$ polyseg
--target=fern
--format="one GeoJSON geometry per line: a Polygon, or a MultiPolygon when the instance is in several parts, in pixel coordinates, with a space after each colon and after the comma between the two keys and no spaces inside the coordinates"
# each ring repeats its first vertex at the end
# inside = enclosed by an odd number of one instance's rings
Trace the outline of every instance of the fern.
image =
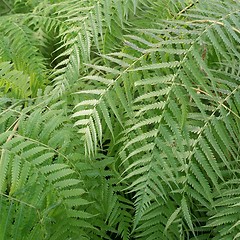
{"type": "Polygon", "coordinates": [[[2,216],[0,220],[0,239],[7,239],[202,239],[239,239],[239,164],[240,96],[239,45],[240,41],[239,2],[234,0],[220,1],[145,0],[51,1],[12,1],[0,3],[0,90],[0,205],[2,216]]]}
{"type": "MultiPolygon", "coordinates": [[[[82,92],[100,96],[94,100],[89,100],[76,106],[85,106],[84,111],[75,112],[74,117],[84,116],[84,120],[90,116],[89,123],[85,120],[79,121],[75,124],[82,127],[91,125],[90,129],[85,136],[86,145],[89,154],[94,153],[98,139],[91,134],[97,134],[100,139],[102,134],[97,131],[97,123],[91,120],[92,114],[105,115],[101,119],[111,133],[113,141],[115,136],[111,122],[117,121],[120,126],[124,120],[127,124],[122,127],[124,136],[120,141],[123,145],[119,152],[126,176],[124,180],[129,182],[128,190],[135,193],[135,203],[136,209],[134,225],[134,229],[153,201],[160,202],[156,196],[162,197],[166,205],[169,191],[174,194],[173,200],[180,194],[185,194],[189,196],[178,200],[181,213],[182,225],[181,229],[189,229],[186,237],[182,231],[182,238],[190,237],[191,234],[196,235],[193,228],[198,224],[191,216],[189,199],[194,199],[195,204],[201,203],[207,212],[212,210],[214,200],[212,191],[213,187],[220,193],[219,181],[225,181],[221,169],[225,167],[232,173],[233,168],[225,157],[224,148],[237,161],[238,152],[228,135],[237,135],[231,131],[223,133],[222,129],[226,129],[221,118],[226,115],[225,109],[238,118],[238,112],[232,112],[228,105],[228,99],[236,100],[233,94],[239,90],[238,84],[223,93],[221,86],[222,78],[215,74],[219,62],[234,61],[240,57],[235,47],[238,43],[238,31],[230,16],[234,16],[239,12],[221,5],[225,11],[219,10],[216,18],[213,12],[211,21],[202,20],[204,14],[199,5],[199,13],[195,10],[186,14],[184,20],[169,22],[169,32],[165,39],[156,41],[158,37],[154,37],[152,44],[148,37],[160,32],[159,29],[145,29],[141,37],[126,35],[127,41],[127,46],[138,53],[131,58],[138,57],[131,65],[127,61],[128,57],[119,63],[119,67],[126,64],[127,68],[120,72],[94,65],[93,69],[105,71],[105,76],[116,74],[114,82],[103,90],[101,88],[82,92]],[[106,105],[107,96],[111,91],[116,92],[112,95],[117,96],[119,104],[113,109],[110,104],[106,105]],[[134,85],[128,84],[128,88],[119,89],[119,85],[125,85],[125,79],[130,79],[134,79],[134,85]],[[227,26],[232,30],[228,34],[221,21],[227,22],[227,26]],[[217,61],[213,65],[210,59],[214,56],[219,52],[217,61]],[[119,118],[120,114],[115,114],[117,108],[128,121],[119,118]],[[94,106],[91,111],[86,110],[87,104],[94,106]],[[180,27],[189,22],[188,29],[180,27]],[[188,36],[188,40],[183,39],[183,34],[188,36]],[[133,94],[126,92],[133,88],[133,94]],[[209,52],[206,60],[205,51],[209,52]],[[222,47],[216,50],[217,45],[222,47]],[[102,108],[103,101],[106,107],[102,108]],[[188,18],[194,18],[192,22],[188,18]],[[136,75],[132,78],[132,72],[136,75]]],[[[105,82],[110,81],[102,74],[87,79],[104,79],[105,82]]],[[[166,224],[175,211],[174,209],[166,218],[166,224]]],[[[108,58],[113,65],[118,61],[108,58]]],[[[229,84],[236,81],[228,77],[229,84]]],[[[220,67],[219,73],[227,71],[220,67]]],[[[197,212],[194,219],[201,218],[197,212]]]]}
{"type": "MultiPolygon", "coordinates": [[[[64,141],[66,141],[68,136],[66,132],[64,138],[60,137],[64,132],[64,129],[57,131],[60,136],[55,136],[54,132],[66,119],[60,117],[61,113],[57,110],[53,110],[40,115],[34,112],[25,119],[24,117],[17,122],[18,128],[6,141],[2,146],[1,161],[3,174],[1,176],[1,192],[5,198],[8,194],[15,207],[17,212],[23,207],[29,206],[36,210],[32,212],[39,215],[29,226],[29,238],[33,233],[30,227],[36,224],[41,228],[32,235],[40,239],[47,237],[50,239],[58,238],[60,232],[56,232],[51,228],[61,228],[62,224],[73,221],[78,219],[84,226],[85,219],[91,217],[91,214],[81,212],[80,207],[90,203],[81,196],[85,193],[82,187],[77,171],[62,151],[64,151],[64,141]],[[31,122],[36,123],[36,116],[40,126],[31,132],[31,122]],[[59,114],[59,121],[49,121],[55,113],[59,114]],[[57,225],[54,220],[56,216],[62,219],[57,225]],[[7,169],[11,170],[11,174],[7,177],[7,169]],[[42,125],[45,121],[49,122],[43,128],[42,125]],[[67,191],[71,186],[72,194],[67,191]],[[55,150],[61,147],[63,150],[55,150]],[[30,192],[34,189],[34,195],[30,192]],[[58,138],[57,142],[52,139],[58,138]],[[42,235],[38,236],[40,230],[42,235]],[[35,135],[36,139],[31,137],[35,135]],[[24,135],[28,133],[27,137],[24,135]]],[[[70,234],[74,234],[74,226],[76,227],[77,221],[71,228],[63,228],[60,233],[66,237],[70,234]]],[[[5,221],[21,221],[14,217],[13,220],[7,219],[5,221]]],[[[91,224],[85,226],[91,228],[91,224]]],[[[87,234],[82,231],[83,236],[87,234]]],[[[22,231],[20,227],[17,231],[22,231]]],[[[26,216],[28,212],[24,211],[26,216]]]]}

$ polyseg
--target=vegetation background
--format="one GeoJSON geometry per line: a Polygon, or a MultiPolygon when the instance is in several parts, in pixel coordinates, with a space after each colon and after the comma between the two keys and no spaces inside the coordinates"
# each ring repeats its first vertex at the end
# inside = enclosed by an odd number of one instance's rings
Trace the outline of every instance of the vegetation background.
{"type": "Polygon", "coordinates": [[[137,239],[150,240],[199,239],[231,240],[240,238],[240,27],[240,2],[236,0],[52,0],[1,0],[0,5],[0,212],[0,239],[32,240],[137,239]]]}

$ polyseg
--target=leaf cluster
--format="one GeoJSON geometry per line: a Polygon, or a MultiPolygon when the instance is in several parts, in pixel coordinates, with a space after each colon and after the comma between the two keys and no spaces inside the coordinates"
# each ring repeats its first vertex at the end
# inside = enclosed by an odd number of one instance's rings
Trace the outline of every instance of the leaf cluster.
{"type": "Polygon", "coordinates": [[[240,107],[240,76],[239,63],[240,25],[239,21],[240,3],[234,0],[221,1],[143,0],[69,0],[23,1],[2,1],[0,13],[0,132],[0,239],[141,239],[145,240],[162,239],[238,239],[240,235],[239,205],[240,107]]]}

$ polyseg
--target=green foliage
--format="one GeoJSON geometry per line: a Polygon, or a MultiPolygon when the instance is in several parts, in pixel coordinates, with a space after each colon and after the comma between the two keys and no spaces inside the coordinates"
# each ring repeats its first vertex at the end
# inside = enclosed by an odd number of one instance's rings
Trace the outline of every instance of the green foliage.
{"type": "Polygon", "coordinates": [[[69,0],[23,1],[13,0],[0,3],[0,118],[0,239],[121,239],[125,240],[136,239],[150,240],[157,239],[238,239],[240,227],[239,185],[240,181],[239,161],[240,151],[240,72],[239,68],[240,54],[240,2],[233,0],[222,1],[142,0],[69,0]]]}

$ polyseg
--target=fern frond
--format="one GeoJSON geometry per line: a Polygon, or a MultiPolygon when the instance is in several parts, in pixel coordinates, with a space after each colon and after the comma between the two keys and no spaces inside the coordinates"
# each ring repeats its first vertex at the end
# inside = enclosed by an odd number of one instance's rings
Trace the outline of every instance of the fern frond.
{"type": "MultiPolygon", "coordinates": [[[[36,228],[36,232],[22,229],[18,225],[18,231],[26,231],[26,236],[35,236],[39,230],[44,237],[48,231],[50,240],[56,237],[53,228],[63,225],[60,219],[67,218],[69,222],[65,228],[61,231],[64,236],[71,236],[76,233],[77,223],[77,219],[79,219],[79,226],[91,228],[91,224],[87,223],[85,219],[92,216],[90,213],[80,210],[82,207],[91,204],[82,196],[85,192],[79,179],[79,174],[74,166],[61,151],[64,151],[64,143],[65,139],[60,137],[62,131],[56,130],[63,127],[63,123],[65,124],[66,118],[61,116],[59,110],[52,110],[39,114],[41,111],[37,111],[20,120],[17,131],[1,145],[1,195],[12,200],[17,212],[24,208],[23,212],[15,217],[11,215],[3,220],[8,224],[13,221],[18,222],[27,217],[28,212],[23,205],[32,206],[33,210],[29,217],[29,229],[32,227],[36,228]],[[32,124],[36,123],[36,116],[38,117],[39,127],[31,134],[32,124]],[[50,121],[55,114],[59,114],[59,121],[50,121]],[[31,193],[33,188],[35,188],[34,194],[27,198],[27,193],[31,193]],[[55,134],[60,139],[56,142],[52,142],[51,138],[56,138],[55,134]],[[45,224],[52,219],[48,224],[47,231],[45,224]],[[74,190],[68,193],[70,187],[74,190]],[[55,149],[62,147],[62,150],[55,149]],[[38,214],[39,216],[33,215],[38,214]]],[[[86,236],[85,230],[82,230],[82,234],[86,236]]],[[[2,236],[7,236],[5,230],[2,236]]],[[[24,224],[28,223],[26,218],[24,224]]]]}
{"type": "Polygon", "coordinates": [[[0,3],[0,129],[0,239],[7,239],[125,239],[239,239],[239,176],[240,86],[239,53],[240,35],[239,12],[240,2],[233,0],[220,1],[214,0],[190,1],[176,0],[100,0],[28,1],[11,0],[0,3]]]}
{"type": "MultiPolygon", "coordinates": [[[[219,181],[224,180],[220,169],[224,164],[233,174],[233,169],[225,157],[227,148],[230,156],[237,160],[234,153],[232,140],[227,137],[221,129],[225,129],[220,118],[224,117],[218,112],[229,107],[225,104],[238,90],[238,86],[232,87],[228,93],[223,93],[219,88],[221,86],[211,68],[215,69],[199,52],[201,41],[206,41],[209,31],[213,35],[218,35],[218,45],[222,47],[217,50],[223,53],[221,59],[229,60],[233,58],[239,59],[238,52],[227,47],[227,42],[236,40],[231,34],[226,35],[220,31],[216,34],[215,29],[220,27],[217,19],[209,24],[198,25],[195,29],[203,27],[201,35],[197,36],[189,30],[190,35],[195,41],[188,48],[184,47],[184,55],[174,55],[174,49],[169,57],[168,47],[165,55],[156,55],[157,51],[150,52],[154,55],[149,56],[151,64],[144,62],[142,67],[136,67],[134,71],[142,71],[142,75],[151,75],[155,69],[164,69],[151,81],[147,79],[135,82],[140,96],[134,99],[136,103],[143,101],[141,111],[141,105],[137,106],[141,114],[134,115],[139,120],[130,127],[128,131],[129,140],[124,145],[121,155],[124,162],[128,161],[130,165],[128,164],[126,180],[132,179],[130,187],[136,194],[136,207],[135,226],[138,224],[144,213],[149,207],[152,201],[158,201],[155,199],[156,193],[166,199],[166,188],[174,192],[189,191],[185,188],[189,184],[196,193],[188,193],[197,200],[199,195],[199,202],[203,202],[202,195],[209,204],[204,204],[208,209],[214,203],[212,189],[213,185],[220,192],[219,181]],[[140,135],[147,143],[154,142],[153,146],[144,153],[142,145],[135,140],[140,135]],[[175,70],[172,64],[163,62],[169,59],[175,59],[179,59],[175,70]],[[191,116],[197,108],[203,120],[191,116]],[[195,126],[200,126],[195,136],[191,133],[195,126]],[[152,130],[155,134],[150,138],[145,138],[152,130]],[[157,64],[153,62],[157,57],[162,61],[157,64]],[[160,75],[170,73],[169,77],[164,78],[160,75]],[[142,153],[148,161],[142,162],[142,153]],[[187,92],[191,97],[187,101],[187,92]],[[204,152],[199,152],[200,145],[204,152]],[[215,101],[208,106],[209,101],[215,101]],[[180,98],[179,93],[185,94],[180,98]],[[210,179],[212,187],[208,185],[210,179]],[[170,80],[169,85],[165,79],[170,80]],[[159,109],[155,106],[159,103],[159,109]],[[188,108],[186,102],[190,103],[188,108]]],[[[194,223],[190,216],[190,208],[184,198],[182,198],[181,210],[183,214],[183,218],[190,230],[194,231],[194,223]]],[[[236,15],[235,10],[230,13],[226,9],[226,13],[219,17],[228,20],[230,15],[236,15]]],[[[150,44],[134,37],[135,45],[147,44],[150,48],[150,44]]],[[[170,46],[174,43],[169,41],[166,45],[170,46]]],[[[230,83],[235,81],[229,78],[230,83]]],[[[181,44],[176,46],[181,48],[181,44]]]]}
{"type": "MultiPolygon", "coordinates": [[[[33,31],[27,26],[22,22],[21,16],[18,16],[19,20],[18,20],[16,15],[16,20],[12,17],[0,19],[1,23],[1,32],[4,33],[5,45],[1,45],[1,51],[3,56],[6,55],[6,61],[13,61],[12,67],[17,71],[23,72],[30,79],[23,81],[20,73],[18,78],[14,76],[17,80],[19,77],[18,86],[25,85],[25,91],[30,88],[31,92],[30,93],[25,93],[24,97],[29,95],[31,93],[31,95],[36,96],[37,90],[43,87],[46,82],[46,75],[45,59],[38,50],[36,44],[33,31]]],[[[6,65],[1,67],[7,67],[6,65]]]]}

